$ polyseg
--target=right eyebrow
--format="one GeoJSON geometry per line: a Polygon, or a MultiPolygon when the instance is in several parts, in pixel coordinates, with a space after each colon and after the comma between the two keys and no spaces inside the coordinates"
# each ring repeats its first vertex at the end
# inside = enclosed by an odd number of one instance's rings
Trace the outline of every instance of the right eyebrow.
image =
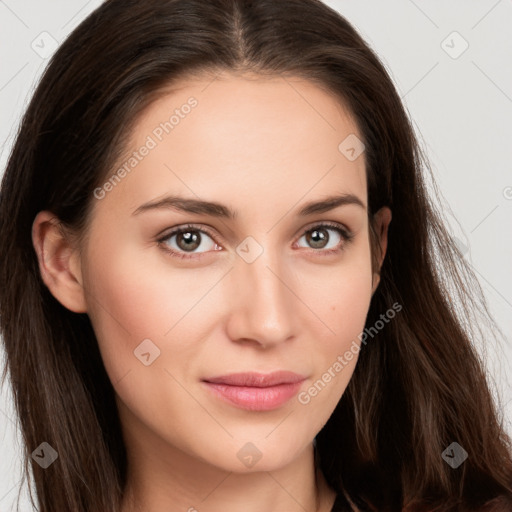
{"type": "Polygon", "coordinates": [[[137,215],[146,211],[158,209],[173,209],[192,214],[203,214],[215,217],[227,218],[233,220],[237,217],[237,213],[226,206],[216,202],[207,201],[181,197],[177,196],[167,196],[159,200],[146,203],[138,207],[131,215],[137,215]]]}

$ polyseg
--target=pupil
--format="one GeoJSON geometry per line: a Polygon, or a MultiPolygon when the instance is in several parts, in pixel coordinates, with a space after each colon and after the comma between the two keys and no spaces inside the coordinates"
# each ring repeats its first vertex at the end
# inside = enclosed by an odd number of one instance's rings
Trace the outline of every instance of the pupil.
{"type": "Polygon", "coordinates": [[[310,241],[310,242],[314,248],[321,248],[323,247],[323,243],[327,240],[327,237],[325,233],[326,229],[318,230],[320,229],[316,229],[312,231],[311,230],[310,241]]]}
{"type": "Polygon", "coordinates": [[[184,232],[178,234],[178,238],[177,242],[181,249],[180,241],[185,241],[186,243],[183,248],[186,250],[192,250],[198,247],[200,243],[200,235],[195,232],[188,231],[184,232]]]}

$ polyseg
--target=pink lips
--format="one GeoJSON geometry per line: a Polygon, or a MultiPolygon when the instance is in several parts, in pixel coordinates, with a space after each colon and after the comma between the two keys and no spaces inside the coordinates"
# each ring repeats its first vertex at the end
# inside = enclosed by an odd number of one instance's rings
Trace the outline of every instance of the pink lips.
{"type": "Polygon", "coordinates": [[[241,408],[253,411],[262,411],[276,409],[292,398],[298,391],[305,377],[289,371],[278,371],[270,374],[251,373],[239,373],[205,379],[203,381],[211,391],[221,398],[241,408]]]}

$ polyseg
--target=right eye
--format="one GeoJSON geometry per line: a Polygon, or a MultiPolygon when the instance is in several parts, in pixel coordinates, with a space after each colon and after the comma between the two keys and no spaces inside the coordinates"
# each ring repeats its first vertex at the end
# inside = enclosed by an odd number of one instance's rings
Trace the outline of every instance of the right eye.
{"type": "Polygon", "coordinates": [[[172,255],[181,258],[197,258],[203,253],[212,250],[218,250],[218,244],[212,239],[212,235],[204,227],[200,229],[192,225],[188,225],[175,229],[159,239],[158,241],[163,247],[163,249],[172,255]],[[202,245],[206,247],[205,251],[201,251],[197,254],[193,252],[202,245]],[[205,243],[205,236],[210,239],[210,243],[205,243]],[[174,242],[168,242],[175,238],[174,242]]]}

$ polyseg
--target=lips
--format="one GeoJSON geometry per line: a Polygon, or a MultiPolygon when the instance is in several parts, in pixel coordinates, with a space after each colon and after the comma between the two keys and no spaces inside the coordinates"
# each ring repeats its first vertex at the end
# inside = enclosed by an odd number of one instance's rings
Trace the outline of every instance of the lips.
{"type": "Polygon", "coordinates": [[[288,402],[298,391],[305,377],[296,373],[288,371],[278,371],[269,374],[253,373],[255,372],[238,373],[205,379],[203,381],[205,385],[216,397],[240,408],[253,411],[263,411],[276,409],[288,402]]]}
{"type": "Polygon", "coordinates": [[[303,381],[306,378],[294,372],[286,371],[278,371],[268,374],[257,373],[253,372],[237,373],[216,377],[204,379],[207,382],[218,384],[224,384],[233,386],[264,387],[268,387],[283,384],[291,384],[303,381]]]}

